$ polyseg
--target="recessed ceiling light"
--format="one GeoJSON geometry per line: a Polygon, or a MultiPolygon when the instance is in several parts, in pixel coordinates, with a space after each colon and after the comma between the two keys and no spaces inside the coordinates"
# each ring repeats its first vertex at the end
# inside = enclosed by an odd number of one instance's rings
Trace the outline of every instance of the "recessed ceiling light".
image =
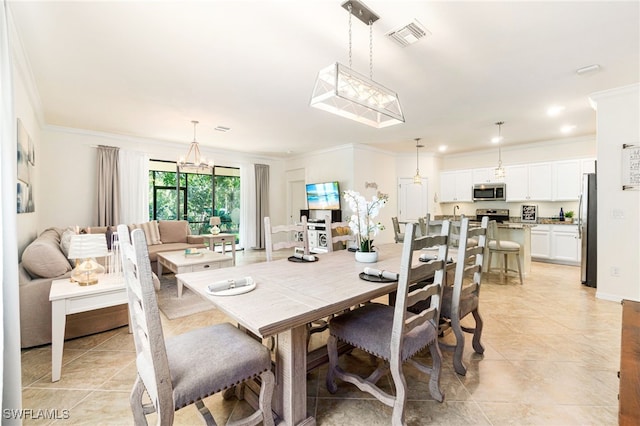
{"type": "Polygon", "coordinates": [[[564,106],[558,105],[553,105],[547,109],[547,115],[553,117],[558,115],[563,112],[566,108],[564,106]]]}
{"type": "Polygon", "coordinates": [[[441,152],[445,152],[447,150],[447,146],[445,145],[440,145],[438,149],[440,153],[441,152]]]}
{"type": "Polygon", "coordinates": [[[576,127],[575,125],[564,125],[560,129],[563,134],[567,134],[572,132],[576,127]]]}
{"type": "Polygon", "coordinates": [[[220,126],[216,126],[214,130],[222,132],[227,132],[231,130],[231,128],[230,127],[220,126]]]}
{"type": "Polygon", "coordinates": [[[491,140],[492,143],[496,144],[502,141],[503,138],[501,137],[493,137],[491,140]]]}

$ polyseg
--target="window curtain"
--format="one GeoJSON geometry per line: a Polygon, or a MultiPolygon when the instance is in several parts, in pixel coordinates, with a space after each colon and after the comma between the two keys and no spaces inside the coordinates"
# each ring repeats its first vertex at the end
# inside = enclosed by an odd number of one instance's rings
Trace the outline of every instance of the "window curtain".
{"type": "Polygon", "coordinates": [[[240,247],[248,248],[256,246],[256,198],[255,171],[252,164],[244,165],[240,165],[240,182],[241,204],[241,216],[239,234],[239,243],[240,247]]]}
{"type": "Polygon", "coordinates": [[[257,214],[255,219],[256,229],[256,243],[255,247],[259,249],[265,249],[264,217],[269,215],[269,165],[257,164],[255,166],[256,204],[256,210],[257,214]]]}
{"type": "MultiPolygon", "coordinates": [[[[10,18],[6,1],[0,1],[0,204],[0,274],[2,278],[2,285],[0,309],[0,349],[3,355],[3,361],[0,367],[2,409],[18,409],[22,407],[20,347],[18,265],[17,218],[16,161],[17,144],[16,127],[17,118],[13,109],[14,102],[13,94],[12,60],[10,48],[10,36],[9,32],[10,18]]],[[[2,425],[20,425],[22,421],[16,418],[3,418],[2,425]]],[[[16,31],[12,28],[12,34],[16,31]]]]}
{"type": "Polygon", "coordinates": [[[97,204],[98,208],[97,215],[97,226],[103,226],[116,225],[120,224],[120,184],[119,155],[118,156],[119,148],[100,145],[98,146],[97,173],[97,204]]]}
{"type": "Polygon", "coordinates": [[[145,153],[123,150],[119,150],[120,178],[120,193],[121,197],[120,216],[120,223],[129,224],[135,224],[149,221],[149,156],[145,153]]]}

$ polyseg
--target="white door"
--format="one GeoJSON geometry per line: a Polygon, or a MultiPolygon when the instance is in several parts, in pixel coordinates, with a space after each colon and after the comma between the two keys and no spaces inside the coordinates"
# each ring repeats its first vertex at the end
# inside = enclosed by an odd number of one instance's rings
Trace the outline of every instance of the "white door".
{"type": "Polygon", "coordinates": [[[289,181],[290,207],[288,223],[292,224],[300,221],[300,210],[306,209],[306,190],[305,181],[289,181]]]}
{"type": "Polygon", "coordinates": [[[417,222],[419,217],[425,217],[428,211],[428,179],[422,177],[422,184],[415,184],[412,178],[398,178],[398,217],[399,221],[408,221],[417,222]]]}

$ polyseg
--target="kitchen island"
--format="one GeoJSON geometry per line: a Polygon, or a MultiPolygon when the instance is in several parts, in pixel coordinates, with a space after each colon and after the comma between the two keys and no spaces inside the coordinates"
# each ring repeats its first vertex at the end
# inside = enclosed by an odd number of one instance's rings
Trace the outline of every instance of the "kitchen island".
{"type": "MultiPolygon", "coordinates": [[[[515,242],[520,244],[520,257],[522,264],[522,273],[524,278],[531,273],[531,228],[537,226],[537,223],[529,223],[510,221],[506,221],[502,223],[498,223],[498,235],[501,240],[506,240],[515,242]]],[[[515,256],[508,256],[508,269],[518,270],[515,256]]],[[[491,268],[499,268],[502,260],[498,255],[492,256],[491,268]]],[[[484,258],[484,272],[488,272],[488,266],[489,254],[487,249],[484,258]]],[[[435,220],[454,220],[453,216],[435,216],[435,220]]],[[[479,226],[480,222],[471,220],[470,224],[479,226]]],[[[455,220],[459,220],[458,216],[455,220]]]]}
{"type": "MultiPolygon", "coordinates": [[[[520,244],[520,257],[522,264],[522,272],[524,278],[531,273],[531,228],[537,225],[534,223],[523,223],[505,222],[498,225],[498,235],[501,240],[508,240],[520,244]]],[[[518,270],[515,256],[507,256],[508,260],[508,269],[518,270]]],[[[499,268],[501,264],[501,260],[498,255],[492,257],[491,268],[499,268]]],[[[485,255],[485,266],[484,271],[488,271],[488,251],[485,255]]]]}

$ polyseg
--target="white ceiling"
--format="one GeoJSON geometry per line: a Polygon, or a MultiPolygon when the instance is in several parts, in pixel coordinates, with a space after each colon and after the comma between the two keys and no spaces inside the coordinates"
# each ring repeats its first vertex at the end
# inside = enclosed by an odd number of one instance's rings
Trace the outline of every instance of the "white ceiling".
{"type": "MultiPolygon", "coordinates": [[[[412,152],[417,136],[433,152],[443,143],[450,153],[486,148],[497,133],[496,121],[506,121],[502,129],[505,145],[561,139],[560,127],[566,123],[577,126],[570,137],[595,134],[595,113],[587,101],[590,93],[640,82],[640,2],[507,2],[365,1],[381,18],[373,26],[373,79],[398,92],[407,123],[378,130],[308,106],[317,71],[335,61],[348,65],[348,14],[341,6],[343,0],[305,1],[73,1],[8,1],[41,98],[46,124],[170,141],[189,142],[192,138],[191,120],[200,120],[197,141],[206,146],[279,156],[286,156],[348,143],[369,144],[396,152],[412,152]],[[387,39],[383,34],[417,18],[433,35],[404,49],[387,39]],[[557,118],[548,117],[545,110],[553,104],[565,105],[566,110],[557,118]],[[579,76],[575,69],[599,63],[601,71],[579,76]],[[232,127],[226,134],[213,130],[216,126],[232,127]]],[[[369,68],[369,35],[367,25],[353,19],[353,68],[366,75],[369,68]]]]}

